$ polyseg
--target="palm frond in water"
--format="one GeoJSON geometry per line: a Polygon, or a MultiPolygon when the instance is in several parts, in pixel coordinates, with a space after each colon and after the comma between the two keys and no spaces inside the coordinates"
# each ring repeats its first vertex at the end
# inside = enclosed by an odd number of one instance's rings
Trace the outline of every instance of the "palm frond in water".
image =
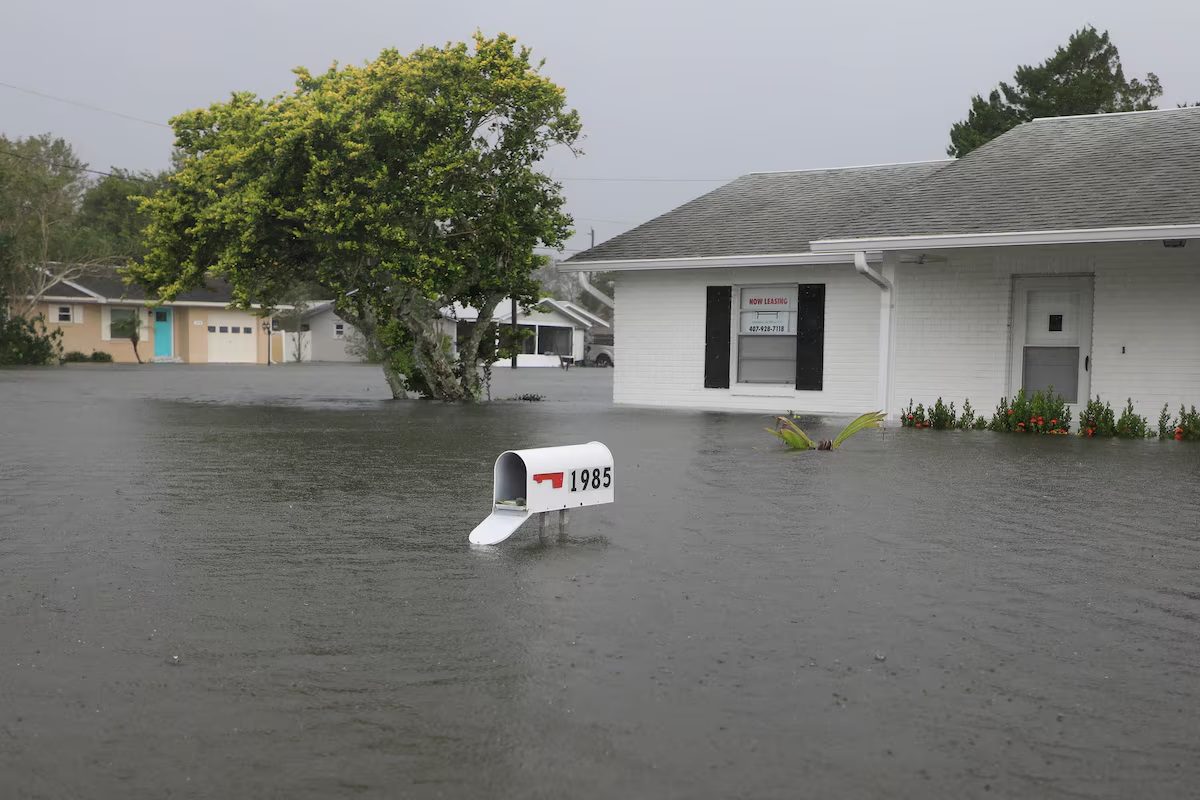
{"type": "Polygon", "coordinates": [[[861,415],[847,425],[832,442],[832,448],[837,448],[847,439],[866,428],[880,428],[885,417],[884,413],[880,411],[873,411],[861,415]]]}
{"type": "Polygon", "coordinates": [[[780,439],[792,449],[797,450],[817,449],[817,444],[791,419],[780,415],[776,420],[776,427],[772,429],[765,429],[770,433],[780,439]]]}
{"type": "Polygon", "coordinates": [[[839,448],[844,441],[859,432],[868,428],[880,428],[885,417],[883,412],[875,411],[863,414],[852,421],[832,440],[822,440],[819,444],[813,440],[789,417],[781,416],[776,418],[776,427],[767,431],[778,438],[794,450],[829,450],[839,448]]]}

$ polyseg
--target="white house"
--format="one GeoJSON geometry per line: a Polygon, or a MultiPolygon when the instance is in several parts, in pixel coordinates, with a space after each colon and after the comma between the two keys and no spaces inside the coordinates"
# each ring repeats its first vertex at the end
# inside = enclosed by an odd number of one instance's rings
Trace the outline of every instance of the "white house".
{"type": "MultiPolygon", "coordinates": [[[[518,309],[517,326],[529,331],[523,342],[524,352],[518,354],[518,367],[560,366],[562,356],[577,361],[584,359],[585,335],[593,329],[607,329],[607,323],[602,318],[571,302],[546,297],[530,309],[518,309]]],[[[274,358],[281,361],[358,362],[363,360],[364,349],[361,335],[353,326],[336,315],[331,301],[322,301],[311,305],[302,315],[298,331],[276,331],[272,349],[274,358]]],[[[460,326],[473,325],[479,316],[476,309],[455,304],[442,310],[441,328],[456,353],[460,326]]],[[[511,301],[506,300],[497,306],[492,319],[499,325],[511,325],[511,301]]],[[[501,360],[496,366],[510,366],[510,360],[501,360]]]]}
{"type": "Polygon", "coordinates": [[[614,400],[629,404],[841,414],[883,409],[894,418],[910,399],[927,403],[938,397],[987,409],[1018,390],[1054,387],[1076,406],[1097,394],[1117,405],[1131,397],[1139,413],[1153,418],[1163,404],[1200,403],[1200,240],[1200,197],[1200,108],[1043,119],[1021,125],[960,160],[748,175],[562,263],[564,271],[616,271],[616,326],[623,360],[614,377],[614,400]]]}
{"type": "MultiPolygon", "coordinates": [[[[528,335],[522,340],[524,351],[517,356],[517,367],[530,367],[559,366],[563,357],[575,362],[584,360],[586,334],[593,330],[608,329],[604,319],[569,301],[544,298],[529,310],[518,309],[517,326],[528,331],[528,335]]],[[[498,305],[494,318],[499,325],[510,325],[512,320],[510,300],[498,305]]],[[[495,366],[511,366],[511,360],[500,360],[495,366]]]]}

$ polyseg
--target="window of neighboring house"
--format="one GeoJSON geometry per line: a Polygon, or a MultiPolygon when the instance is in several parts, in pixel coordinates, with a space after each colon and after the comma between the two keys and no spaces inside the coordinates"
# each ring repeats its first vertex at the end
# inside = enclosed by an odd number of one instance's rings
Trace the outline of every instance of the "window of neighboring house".
{"type": "Polygon", "coordinates": [[[344,323],[334,323],[334,339],[343,339],[345,334],[345,330],[344,323]]]}
{"type": "Polygon", "coordinates": [[[538,326],[538,352],[545,355],[572,356],[572,331],[571,327],[551,326],[538,326]]]}
{"type": "Polygon", "coordinates": [[[57,321],[61,323],[69,323],[74,322],[72,310],[72,306],[67,305],[57,307],[57,321]]]}
{"type": "Polygon", "coordinates": [[[536,348],[537,342],[536,327],[528,325],[518,325],[518,333],[522,336],[520,353],[525,354],[536,354],[537,350],[536,348]]]}
{"type": "Polygon", "coordinates": [[[121,335],[121,325],[140,324],[140,317],[137,309],[125,308],[109,308],[109,323],[105,338],[108,339],[121,339],[126,337],[121,335]],[[114,335],[114,328],[118,330],[114,335]]]}
{"type": "Polygon", "coordinates": [[[739,290],[737,358],[737,382],[744,384],[794,384],[796,376],[796,341],[797,285],[744,287],[739,290]]]}

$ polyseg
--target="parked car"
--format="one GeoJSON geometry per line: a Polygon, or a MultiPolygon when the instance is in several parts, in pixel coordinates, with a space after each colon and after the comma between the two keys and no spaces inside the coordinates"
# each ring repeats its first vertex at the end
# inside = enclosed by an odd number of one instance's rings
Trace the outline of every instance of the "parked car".
{"type": "Polygon", "coordinates": [[[615,366],[614,349],[614,339],[613,334],[593,334],[589,343],[585,348],[585,364],[596,367],[609,368],[615,366]]]}

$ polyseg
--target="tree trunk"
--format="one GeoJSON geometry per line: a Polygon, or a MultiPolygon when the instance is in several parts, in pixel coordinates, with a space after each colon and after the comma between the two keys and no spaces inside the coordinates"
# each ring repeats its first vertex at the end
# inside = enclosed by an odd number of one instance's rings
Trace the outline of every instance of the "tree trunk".
{"type": "Polygon", "coordinates": [[[377,321],[374,314],[367,308],[346,305],[336,309],[338,315],[353,326],[363,338],[368,351],[377,353],[380,357],[385,380],[394,399],[408,399],[409,395],[404,385],[404,375],[394,366],[394,353],[383,345],[378,336],[377,321]]]}
{"type": "Polygon", "coordinates": [[[385,379],[392,394],[393,399],[408,399],[408,395],[403,383],[403,377],[394,367],[385,355],[382,365],[385,379]]]}
{"type": "Polygon", "coordinates": [[[486,336],[495,335],[491,328],[493,310],[503,299],[502,295],[487,297],[479,312],[475,325],[470,336],[460,345],[459,356],[462,389],[470,398],[479,399],[483,390],[481,383],[479,350],[486,336]]]}

